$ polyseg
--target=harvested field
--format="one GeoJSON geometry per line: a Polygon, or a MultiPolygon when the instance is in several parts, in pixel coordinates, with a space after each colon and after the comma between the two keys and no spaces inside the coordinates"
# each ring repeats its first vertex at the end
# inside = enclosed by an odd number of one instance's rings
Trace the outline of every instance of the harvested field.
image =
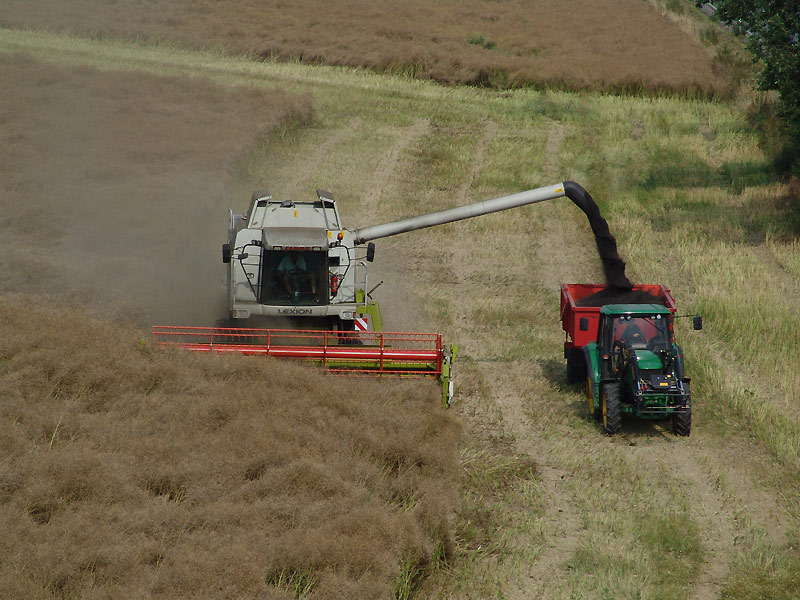
{"type": "Polygon", "coordinates": [[[300,589],[318,598],[391,598],[399,577],[415,577],[453,553],[448,516],[454,501],[459,425],[441,409],[435,384],[365,381],[326,376],[314,368],[279,362],[157,352],[137,341],[137,332],[88,318],[80,311],[34,306],[18,297],[0,297],[0,555],[0,597],[5,599],[86,598],[296,598],[300,589]]]}
{"type": "Polygon", "coordinates": [[[0,60],[0,88],[4,89],[0,112],[0,194],[3,198],[0,224],[0,292],[19,291],[35,299],[44,292],[147,327],[155,321],[208,324],[223,314],[224,290],[221,286],[220,232],[229,203],[225,194],[254,145],[287,121],[309,118],[309,102],[274,91],[220,87],[200,79],[170,79],[142,73],[108,73],[86,68],[59,67],[7,55],[0,60]]]}
{"type": "Polygon", "coordinates": [[[380,71],[402,72],[443,82],[498,87],[532,85],[578,89],[712,95],[726,94],[730,88],[721,68],[708,51],[675,24],[663,19],[651,5],[640,0],[573,0],[568,3],[550,0],[544,2],[471,0],[464,2],[413,0],[403,2],[363,0],[330,3],[323,0],[267,1],[244,0],[180,2],[175,0],[122,0],[100,4],[92,0],[6,0],[0,8],[0,26],[64,30],[90,36],[120,36],[151,40],[164,40],[193,47],[216,48],[229,52],[307,62],[366,67],[380,71]]]}

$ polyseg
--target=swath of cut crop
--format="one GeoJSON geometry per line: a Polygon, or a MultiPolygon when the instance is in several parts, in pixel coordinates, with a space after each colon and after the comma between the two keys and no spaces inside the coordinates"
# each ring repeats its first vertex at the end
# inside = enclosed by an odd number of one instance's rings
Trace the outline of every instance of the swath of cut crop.
{"type": "Polygon", "coordinates": [[[115,73],[51,65],[16,56],[3,56],[0,62],[0,85],[4,96],[0,108],[0,274],[0,292],[25,290],[33,298],[48,294],[146,327],[156,321],[180,324],[212,324],[223,309],[225,295],[220,280],[223,273],[219,250],[226,226],[227,190],[236,167],[256,142],[286,120],[309,118],[309,102],[277,92],[242,88],[223,88],[201,79],[173,79],[141,73],[115,73]]]}
{"type": "Polygon", "coordinates": [[[419,575],[453,550],[449,521],[458,473],[458,423],[441,408],[437,385],[422,382],[356,380],[333,377],[311,367],[277,361],[157,351],[137,340],[137,332],[74,311],[38,306],[17,296],[0,296],[0,542],[0,597],[32,600],[59,597],[171,598],[294,597],[300,587],[316,598],[390,598],[404,568],[419,575]]]}

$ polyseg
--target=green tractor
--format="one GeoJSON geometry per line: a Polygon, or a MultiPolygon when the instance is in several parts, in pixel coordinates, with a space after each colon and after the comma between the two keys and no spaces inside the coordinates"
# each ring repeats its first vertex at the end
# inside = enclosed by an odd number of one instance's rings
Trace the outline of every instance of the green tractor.
{"type": "Polygon", "coordinates": [[[671,417],[673,432],[680,436],[689,436],[691,429],[691,403],[690,380],[685,377],[683,351],[674,341],[672,315],[667,307],[656,305],[634,305],[614,304],[601,307],[597,341],[588,343],[584,350],[588,374],[587,393],[590,409],[597,420],[601,420],[605,433],[614,434],[620,430],[622,414],[627,413],[640,417],[658,419],[671,417]]]}
{"type": "MultiPolygon", "coordinates": [[[[599,306],[582,306],[574,301],[574,296],[587,296],[598,286],[564,285],[562,289],[562,316],[568,336],[565,346],[568,368],[568,378],[572,381],[585,380],[589,411],[603,426],[604,431],[611,435],[619,433],[624,413],[647,419],[671,419],[673,432],[680,436],[689,436],[691,429],[691,403],[690,380],[685,374],[683,350],[675,342],[673,324],[675,309],[674,301],[666,288],[655,286],[649,292],[661,297],[666,303],[606,304],[599,306]]],[[[694,318],[694,330],[702,329],[702,320],[699,316],[694,318]]]]}

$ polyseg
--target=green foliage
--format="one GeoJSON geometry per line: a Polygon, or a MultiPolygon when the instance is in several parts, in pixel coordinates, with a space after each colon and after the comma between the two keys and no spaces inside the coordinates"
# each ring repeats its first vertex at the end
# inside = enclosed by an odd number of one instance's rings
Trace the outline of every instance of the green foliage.
{"type": "Polygon", "coordinates": [[[762,62],[763,68],[759,77],[759,86],[765,90],[775,90],[780,93],[781,101],[779,115],[784,122],[788,145],[778,156],[778,164],[787,170],[791,169],[796,174],[800,174],[800,2],[796,0],[719,0],[717,15],[721,20],[733,25],[736,30],[748,34],[748,48],[756,60],[762,62]]]}
{"type": "Polygon", "coordinates": [[[469,43],[473,45],[477,45],[483,47],[484,49],[491,50],[496,47],[496,43],[487,38],[482,34],[474,34],[469,38],[469,43]]]}

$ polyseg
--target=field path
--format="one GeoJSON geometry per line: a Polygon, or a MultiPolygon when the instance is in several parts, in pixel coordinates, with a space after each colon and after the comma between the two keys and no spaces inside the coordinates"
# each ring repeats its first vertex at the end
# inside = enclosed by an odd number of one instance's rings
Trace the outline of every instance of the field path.
{"type": "Polygon", "coordinates": [[[330,158],[331,154],[339,151],[338,149],[346,139],[351,138],[362,124],[362,119],[356,116],[349,120],[344,126],[334,130],[325,132],[323,139],[313,147],[313,151],[302,160],[295,162],[288,180],[284,185],[286,198],[297,198],[304,197],[309,182],[319,181],[318,173],[324,162],[330,158]]]}
{"type": "Polygon", "coordinates": [[[689,598],[693,600],[713,600],[719,597],[729,567],[734,557],[736,537],[736,525],[733,511],[723,494],[709,479],[709,471],[698,462],[696,439],[686,443],[680,451],[670,452],[666,444],[657,444],[639,450],[646,455],[648,464],[657,464],[683,485],[692,509],[692,515],[700,529],[703,548],[703,561],[699,566],[699,571],[689,598]]]}
{"type": "Polygon", "coordinates": [[[387,134],[393,141],[391,145],[383,155],[369,182],[365,187],[362,197],[362,212],[370,217],[370,222],[375,222],[380,216],[379,206],[387,191],[393,189],[397,182],[395,181],[402,159],[403,153],[428,131],[430,124],[429,119],[416,119],[411,126],[402,128],[393,127],[387,134]]]}

